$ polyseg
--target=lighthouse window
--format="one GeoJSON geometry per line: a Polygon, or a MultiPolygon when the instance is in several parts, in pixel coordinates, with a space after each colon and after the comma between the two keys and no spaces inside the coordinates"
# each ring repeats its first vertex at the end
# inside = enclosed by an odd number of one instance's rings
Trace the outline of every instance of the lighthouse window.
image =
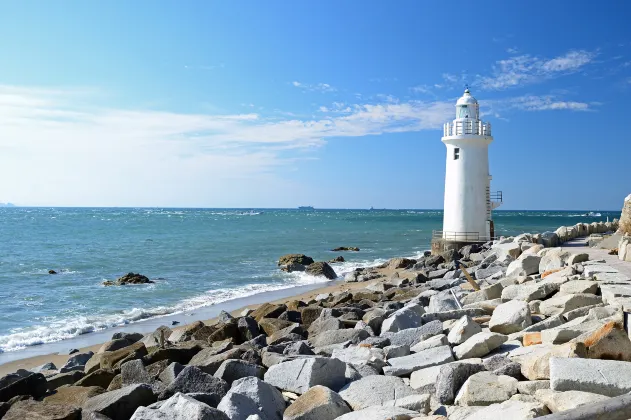
{"type": "Polygon", "coordinates": [[[459,106],[457,118],[469,118],[469,111],[467,105],[463,105],[459,106]]]}
{"type": "Polygon", "coordinates": [[[460,148],[454,148],[454,160],[458,160],[460,156],[460,148]]]}

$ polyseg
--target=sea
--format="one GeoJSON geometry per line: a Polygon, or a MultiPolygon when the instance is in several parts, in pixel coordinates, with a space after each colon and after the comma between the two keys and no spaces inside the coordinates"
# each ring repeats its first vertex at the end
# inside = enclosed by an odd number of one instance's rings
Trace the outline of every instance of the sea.
{"type": "MultiPolygon", "coordinates": [[[[271,292],[281,292],[288,296],[295,290],[325,286],[328,280],[303,273],[284,273],[276,265],[280,255],[291,253],[303,253],[317,260],[328,260],[342,254],[347,262],[331,264],[340,277],[357,267],[376,265],[398,256],[416,257],[429,249],[432,231],[442,228],[442,210],[205,209],[115,208],[41,208],[7,207],[0,210],[0,353],[9,353],[96,333],[164,317],[175,320],[180,313],[182,322],[193,320],[184,318],[204,309],[217,308],[226,303],[271,292]],[[115,279],[129,272],[140,273],[154,280],[153,284],[117,287],[105,287],[102,282],[115,279]],[[360,252],[332,252],[338,246],[359,246],[360,252]]],[[[592,211],[494,211],[494,217],[497,235],[513,235],[525,232],[542,232],[581,222],[607,221],[620,216],[620,212],[592,211]]]]}

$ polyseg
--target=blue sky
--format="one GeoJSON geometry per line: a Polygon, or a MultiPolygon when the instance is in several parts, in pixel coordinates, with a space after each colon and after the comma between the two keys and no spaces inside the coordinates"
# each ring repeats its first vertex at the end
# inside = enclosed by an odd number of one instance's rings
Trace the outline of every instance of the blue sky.
{"type": "Polygon", "coordinates": [[[630,188],[628,102],[631,91],[631,5],[626,2],[375,1],[261,2],[52,1],[0,1],[0,200],[28,205],[105,206],[292,207],[300,205],[334,208],[442,208],[446,149],[441,142],[442,124],[454,117],[454,104],[467,82],[482,106],[483,119],[492,122],[495,140],[489,148],[493,190],[503,190],[506,209],[619,209],[630,188]]]}

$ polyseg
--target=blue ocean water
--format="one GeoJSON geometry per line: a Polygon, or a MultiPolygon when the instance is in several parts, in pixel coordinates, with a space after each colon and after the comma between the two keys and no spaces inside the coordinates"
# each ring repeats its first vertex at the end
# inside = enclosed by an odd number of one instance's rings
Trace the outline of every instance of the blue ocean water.
{"type": "MultiPolygon", "coordinates": [[[[340,276],[358,266],[374,265],[396,256],[416,256],[429,248],[432,231],[441,229],[442,211],[428,210],[171,209],[71,208],[0,208],[0,352],[12,351],[35,345],[63,340],[83,334],[150,318],[187,311],[267,291],[327,282],[303,273],[283,273],[275,267],[279,256],[288,253],[304,253],[318,260],[329,260],[338,255],[344,255],[348,262],[332,265],[340,276]],[[123,287],[104,287],[101,282],[115,279],[130,271],[142,273],[155,280],[155,284],[123,287]],[[362,251],[339,253],[328,251],[336,246],[358,246],[362,251]],[[59,275],[48,275],[48,269],[55,269],[59,275]]],[[[494,215],[497,234],[512,235],[524,232],[541,232],[580,222],[602,221],[620,216],[620,212],[601,212],[588,216],[586,211],[495,211],[494,215]]]]}

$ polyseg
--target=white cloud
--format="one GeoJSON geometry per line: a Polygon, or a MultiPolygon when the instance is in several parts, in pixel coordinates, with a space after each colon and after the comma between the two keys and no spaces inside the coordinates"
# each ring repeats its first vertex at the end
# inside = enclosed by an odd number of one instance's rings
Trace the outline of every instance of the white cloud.
{"type": "Polygon", "coordinates": [[[509,58],[509,59],[497,61],[491,76],[478,76],[475,84],[484,89],[495,90],[500,90],[515,86],[533,83],[558,76],[564,74],[572,73],[577,71],[592,61],[596,54],[582,50],[570,51],[563,55],[550,59],[544,59],[528,55],[523,55],[509,58]]]}
{"type": "Polygon", "coordinates": [[[326,83],[309,84],[303,83],[296,81],[290,83],[295,87],[302,89],[304,91],[320,92],[324,93],[329,92],[334,92],[338,90],[336,88],[326,83]]]}
{"type": "Polygon", "coordinates": [[[594,107],[600,104],[596,102],[588,103],[573,101],[569,101],[561,99],[554,95],[524,95],[520,96],[496,100],[481,101],[482,115],[493,115],[498,113],[498,111],[505,111],[509,109],[514,109],[526,111],[568,110],[571,111],[591,111],[594,107]]]}
{"type": "Polygon", "coordinates": [[[45,205],[125,205],[236,206],[254,202],[263,203],[276,191],[287,188],[298,189],[288,180],[279,175],[279,171],[296,166],[298,160],[312,158],[310,151],[325,144],[327,139],[338,137],[355,137],[440,128],[453,112],[452,102],[421,102],[364,104],[348,105],[338,101],[329,108],[340,113],[319,118],[301,119],[295,117],[269,118],[253,113],[219,115],[121,109],[87,106],[94,99],[92,94],[73,90],[53,90],[0,86],[0,178],[13,181],[3,183],[3,200],[22,204],[45,205]]]}

